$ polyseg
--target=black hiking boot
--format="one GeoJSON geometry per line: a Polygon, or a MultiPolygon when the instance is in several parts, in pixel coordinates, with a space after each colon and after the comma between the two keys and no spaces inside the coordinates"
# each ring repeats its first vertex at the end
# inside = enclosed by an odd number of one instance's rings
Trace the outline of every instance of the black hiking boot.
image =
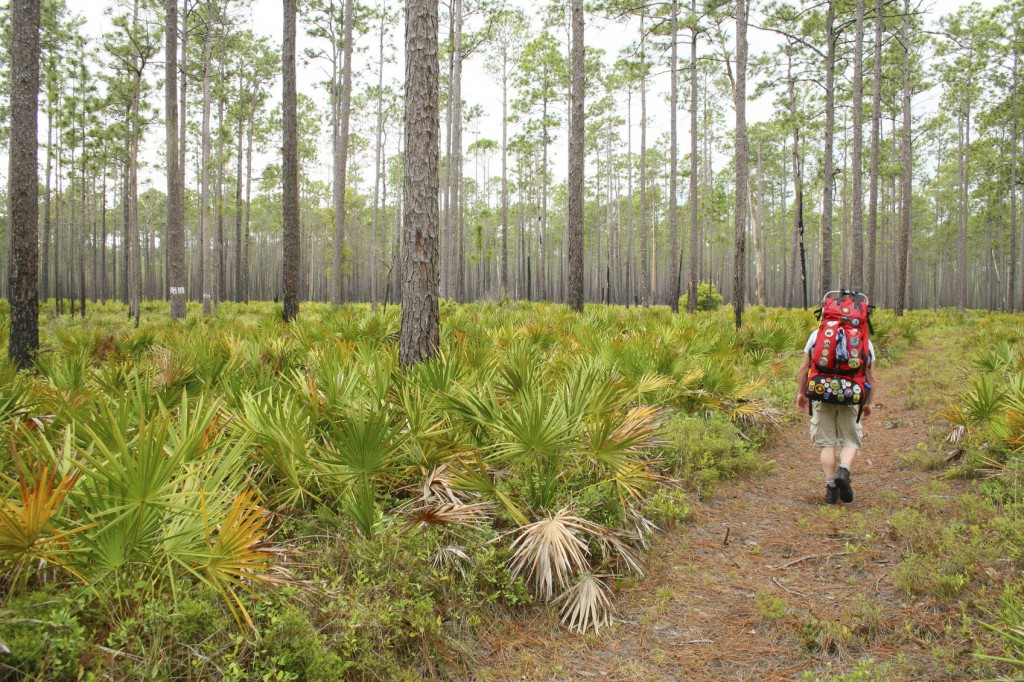
{"type": "Polygon", "coordinates": [[[836,504],[838,500],[838,491],[835,485],[826,485],[826,491],[824,499],[825,504],[832,505],[836,504]]]}
{"type": "Polygon", "coordinates": [[[848,469],[841,467],[837,471],[835,479],[836,485],[840,499],[845,503],[851,503],[853,500],[853,492],[850,480],[850,474],[848,469]]]}

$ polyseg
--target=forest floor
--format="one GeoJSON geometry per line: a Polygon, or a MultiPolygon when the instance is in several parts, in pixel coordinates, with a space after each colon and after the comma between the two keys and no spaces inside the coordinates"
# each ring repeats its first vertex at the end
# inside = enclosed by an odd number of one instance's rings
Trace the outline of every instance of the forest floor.
{"type": "Polygon", "coordinates": [[[940,449],[948,427],[939,416],[934,391],[950,391],[959,377],[935,375],[933,360],[952,350],[953,342],[930,333],[896,365],[878,368],[875,411],[865,423],[864,448],[852,467],[855,498],[850,505],[824,506],[822,472],[808,434],[807,417],[791,420],[763,446],[764,457],[776,463],[771,473],[722,482],[709,502],[695,503],[692,521],[659,535],[647,556],[647,576],[619,586],[616,623],[597,635],[577,636],[559,627],[552,611],[539,607],[525,618],[510,617],[494,625],[477,650],[476,680],[936,680],[969,678],[976,643],[962,623],[961,605],[942,603],[895,586],[892,574],[908,550],[889,530],[889,519],[900,510],[923,505],[935,511],[971,488],[970,482],[940,480],[940,475],[907,464],[916,454],[940,449]]]}

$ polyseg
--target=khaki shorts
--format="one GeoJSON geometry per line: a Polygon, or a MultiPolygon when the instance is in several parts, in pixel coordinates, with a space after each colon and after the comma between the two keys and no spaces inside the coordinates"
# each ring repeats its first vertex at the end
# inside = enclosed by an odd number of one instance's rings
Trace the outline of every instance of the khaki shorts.
{"type": "Polygon", "coordinates": [[[861,447],[862,441],[862,431],[861,424],[857,422],[858,406],[852,406],[818,402],[813,402],[813,413],[810,423],[810,434],[813,442],[816,446],[824,448],[861,447]]]}

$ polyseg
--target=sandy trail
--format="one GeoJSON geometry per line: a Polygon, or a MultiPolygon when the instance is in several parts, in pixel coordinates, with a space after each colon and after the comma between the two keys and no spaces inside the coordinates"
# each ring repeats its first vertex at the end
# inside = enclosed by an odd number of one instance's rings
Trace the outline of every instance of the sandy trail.
{"type": "Polygon", "coordinates": [[[875,412],[865,423],[865,447],[853,467],[854,503],[826,508],[821,502],[824,486],[815,448],[810,444],[806,417],[782,428],[764,448],[764,457],[777,463],[771,474],[720,483],[712,500],[696,507],[693,522],[659,536],[648,556],[648,575],[619,589],[617,623],[599,635],[577,636],[560,629],[548,612],[538,608],[531,618],[500,622],[478,651],[478,680],[768,680],[821,679],[866,666],[880,676],[855,679],[958,679],[934,662],[930,645],[906,626],[924,627],[937,616],[893,587],[891,576],[901,551],[888,536],[887,521],[892,512],[913,503],[933,475],[905,468],[899,455],[930,441],[929,430],[944,428],[928,400],[908,400],[896,387],[913,386],[937,349],[931,339],[894,366],[878,368],[875,412]]]}

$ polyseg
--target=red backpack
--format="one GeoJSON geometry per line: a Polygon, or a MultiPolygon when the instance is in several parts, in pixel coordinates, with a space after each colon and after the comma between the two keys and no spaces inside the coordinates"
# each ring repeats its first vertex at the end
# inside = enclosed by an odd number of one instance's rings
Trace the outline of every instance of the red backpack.
{"type": "Polygon", "coordinates": [[[835,291],[825,295],[821,308],[814,313],[820,321],[817,337],[811,352],[811,361],[805,395],[811,401],[858,406],[858,422],[871,389],[866,377],[866,370],[870,361],[869,336],[871,329],[869,300],[866,295],[857,292],[835,291]]]}

